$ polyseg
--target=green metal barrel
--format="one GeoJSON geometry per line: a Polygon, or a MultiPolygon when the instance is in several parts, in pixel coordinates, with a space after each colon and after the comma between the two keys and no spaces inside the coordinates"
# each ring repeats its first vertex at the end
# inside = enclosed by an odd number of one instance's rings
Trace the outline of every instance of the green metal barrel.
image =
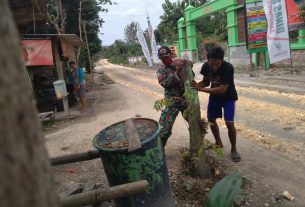
{"type": "Polygon", "coordinates": [[[128,138],[130,135],[127,131],[126,120],[112,125],[105,129],[95,136],[93,143],[96,148],[100,151],[105,172],[110,186],[114,186],[131,182],[146,180],[149,182],[149,187],[146,193],[134,196],[116,200],[115,202],[117,207],[175,207],[169,184],[169,179],[166,161],[165,160],[163,148],[159,137],[160,127],[156,121],[149,119],[138,118],[133,120],[137,135],[141,144],[140,148],[131,152],[128,149],[129,142],[128,138]]]}

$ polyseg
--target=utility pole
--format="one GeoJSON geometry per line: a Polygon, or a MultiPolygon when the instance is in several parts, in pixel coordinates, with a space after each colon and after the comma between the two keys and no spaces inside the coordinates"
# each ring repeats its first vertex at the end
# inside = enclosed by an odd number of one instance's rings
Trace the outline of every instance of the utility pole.
{"type": "MultiPolygon", "coordinates": [[[[78,19],[79,23],[79,36],[81,41],[83,40],[82,37],[82,17],[81,19],[82,13],[82,0],[80,0],[79,7],[79,15],[78,19]]],[[[81,51],[82,48],[80,47],[78,50],[77,56],[77,60],[78,62],[79,58],[81,51]]]]}
{"type": "Polygon", "coordinates": [[[36,24],[35,9],[33,1],[32,4],[32,10],[33,24],[33,31],[35,35],[36,33],[36,24]]]}
{"type": "Polygon", "coordinates": [[[87,37],[86,26],[86,22],[83,22],[83,28],[85,36],[86,43],[87,47],[88,57],[90,68],[91,73],[92,83],[94,83],[94,79],[93,72],[92,63],[91,59],[90,50],[87,37]]]}

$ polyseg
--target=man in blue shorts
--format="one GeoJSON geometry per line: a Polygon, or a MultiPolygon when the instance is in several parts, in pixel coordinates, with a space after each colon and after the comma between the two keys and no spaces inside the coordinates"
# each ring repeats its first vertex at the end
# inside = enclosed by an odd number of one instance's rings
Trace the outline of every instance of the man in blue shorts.
{"type": "Polygon", "coordinates": [[[214,47],[209,49],[207,55],[208,61],[203,65],[200,73],[203,75],[203,81],[196,83],[195,81],[191,84],[196,90],[210,94],[207,113],[208,120],[211,124],[211,130],[214,136],[217,145],[221,148],[223,148],[223,144],[220,136],[219,127],[217,123],[216,119],[224,117],[225,122],[228,130],[228,134],[231,144],[231,157],[234,162],[239,162],[241,159],[241,157],[237,150],[236,143],[236,136],[237,132],[234,124],[235,108],[235,104],[238,99],[238,97],[234,82],[234,69],[232,65],[224,60],[224,50],[220,47],[214,47]]]}

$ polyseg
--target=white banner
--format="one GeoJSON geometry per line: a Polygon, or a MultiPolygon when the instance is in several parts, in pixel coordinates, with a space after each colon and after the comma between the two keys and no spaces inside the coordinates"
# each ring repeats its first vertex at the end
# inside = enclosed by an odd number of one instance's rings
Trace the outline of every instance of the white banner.
{"type": "Polygon", "coordinates": [[[160,61],[158,55],[158,48],[155,37],[154,32],[152,32],[151,39],[151,44],[152,52],[153,62],[156,64],[160,63],[160,61]]]}
{"type": "Polygon", "coordinates": [[[149,67],[152,67],[152,64],[150,52],[148,47],[147,44],[146,40],[144,36],[143,31],[138,23],[137,36],[138,39],[140,44],[141,44],[143,52],[147,60],[149,67]]]}
{"type": "Polygon", "coordinates": [[[160,61],[158,55],[158,48],[155,37],[153,28],[150,21],[150,18],[147,11],[147,20],[149,31],[150,41],[151,43],[152,57],[153,62],[156,64],[160,63],[160,61]]]}
{"type": "Polygon", "coordinates": [[[150,23],[150,21],[148,21],[148,24],[150,28],[149,27],[151,42],[152,54],[153,62],[156,64],[160,63],[160,61],[158,55],[158,48],[155,37],[153,28],[152,27],[150,23]]]}
{"type": "Polygon", "coordinates": [[[271,64],[274,63],[291,58],[290,45],[289,37],[288,22],[285,0],[263,0],[263,4],[268,24],[268,29],[267,38],[268,50],[271,64]]]}

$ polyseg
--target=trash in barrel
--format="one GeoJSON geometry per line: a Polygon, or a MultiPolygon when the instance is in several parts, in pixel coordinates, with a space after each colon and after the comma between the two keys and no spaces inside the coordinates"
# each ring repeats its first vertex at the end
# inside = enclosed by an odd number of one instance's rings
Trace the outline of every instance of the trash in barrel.
{"type": "Polygon", "coordinates": [[[114,124],[103,130],[95,136],[93,143],[96,148],[100,151],[105,172],[110,186],[114,186],[131,182],[146,180],[150,183],[146,193],[121,199],[115,200],[116,206],[121,207],[175,207],[170,188],[168,172],[163,149],[159,135],[160,131],[160,125],[155,121],[150,119],[138,118],[136,119],[131,119],[114,124]]]}
{"type": "Polygon", "coordinates": [[[67,92],[66,85],[64,80],[59,80],[57,81],[56,81],[53,83],[55,90],[57,98],[60,99],[66,96],[67,96],[67,92]]]}

